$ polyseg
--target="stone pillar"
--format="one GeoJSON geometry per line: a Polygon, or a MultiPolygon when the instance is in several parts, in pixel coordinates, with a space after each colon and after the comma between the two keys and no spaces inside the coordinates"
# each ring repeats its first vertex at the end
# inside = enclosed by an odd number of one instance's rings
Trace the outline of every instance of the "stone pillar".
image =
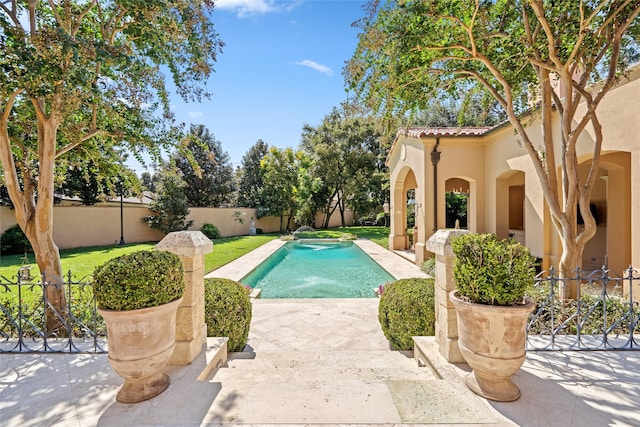
{"type": "Polygon", "coordinates": [[[164,250],[179,255],[184,268],[184,275],[185,289],[183,301],[178,309],[176,323],[176,347],[169,361],[173,365],[186,365],[191,363],[202,351],[206,343],[207,335],[204,314],[204,255],[213,250],[213,242],[199,231],[181,231],[170,233],[155,246],[155,250],[164,250]]]}
{"type": "Polygon", "coordinates": [[[451,363],[466,363],[460,352],[458,345],[458,333],[456,312],[447,295],[456,288],[453,273],[453,264],[455,257],[453,253],[450,241],[451,237],[469,233],[467,230],[441,229],[430,237],[426,244],[426,249],[434,253],[436,261],[435,266],[435,307],[436,315],[435,336],[441,354],[451,363]]]}

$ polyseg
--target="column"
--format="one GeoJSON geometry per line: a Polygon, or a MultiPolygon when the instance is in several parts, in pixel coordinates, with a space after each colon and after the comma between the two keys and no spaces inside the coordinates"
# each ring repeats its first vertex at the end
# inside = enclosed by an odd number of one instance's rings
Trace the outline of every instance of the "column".
{"type": "Polygon", "coordinates": [[[448,297],[449,293],[456,289],[453,273],[453,265],[455,257],[451,246],[450,239],[455,236],[470,233],[466,230],[450,229],[440,229],[427,240],[426,249],[435,254],[435,309],[436,315],[435,336],[441,354],[451,363],[466,363],[460,352],[458,345],[458,332],[456,312],[448,297]]]}
{"type": "Polygon", "coordinates": [[[186,365],[191,363],[202,351],[206,343],[207,335],[204,314],[204,255],[213,250],[213,243],[201,231],[181,231],[170,233],[155,246],[155,250],[163,250],[177,254],[181,259],[184,269],[184,275],[185,289],[183,301],[178,309],[176,321],[176,346],[169,363],[175,365],[186,365]]]}

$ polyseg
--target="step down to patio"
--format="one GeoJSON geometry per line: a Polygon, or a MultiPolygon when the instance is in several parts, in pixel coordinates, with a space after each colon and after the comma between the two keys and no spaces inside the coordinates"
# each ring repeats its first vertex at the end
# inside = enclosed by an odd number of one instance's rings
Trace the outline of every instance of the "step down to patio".
{"type": "Polygon", "coordinates": [[[349,379],[378,381],[393,380],[433,380],[437,379],[430,370],[419,368],[411,357],[399,352],[389,351],[337,351],[333,352],[270,352],[250,353],[250,357],[243,353],[230,353],[227,367],[218,371],[214,379],[220,382],[239,376],[243,379],[252,378],[275,381],[294,381],[300,379],[302,375],[309,373],[315,377],[324,379],[345,380],[349,379]]]}
{"type": "Polygon", "coordinates": [[[478,423],[492,424],[496,420],[485,407],[476,400],[466,388],[438,379],[431,370],[419,367],[410,354],[386,350],[341,350],[337,351],[308,352],[262,351],[258,352],[230,353],[226,367],[219,368],[214,377],[208,381],[219,390],[208,416],[219,422],[258,424],[262,423],[307,424],[350,424],[453,423],[457,424],[478,423]]]}

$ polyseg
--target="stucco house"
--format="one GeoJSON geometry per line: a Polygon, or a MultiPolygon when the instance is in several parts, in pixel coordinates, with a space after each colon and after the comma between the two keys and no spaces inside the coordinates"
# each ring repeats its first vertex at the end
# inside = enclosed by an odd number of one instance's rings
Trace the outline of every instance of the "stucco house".
{"type": "MultiPolygon", "coordinates": [[[[408,248],[407,223],[408,201],[415,211],[417,232],[414,245],[417,265],[430,255],[425,248],[425,242],[438,229],[445,228],[445,192],[455,192],[468,195],[467,227],[471,232],[494,233],[500,238],[513,237],[527,245],[534,256],[540,258],[544,269],[558,264],[561,247],[544,200],[539,180],[525,151],[518,143],[518,136],[508,123],[491,128],[412,128],[399,130],[387,158],[391,184],[389,249],[396,250],[408,248]],[[409,200],[406,193],[415,188],[415,200],[409,200]]],[[[632,265],[640,267],[640,66],[636,66],[603,100],[598,111],[604,134],[601,164],[597,183],[593,190],[591,207],[599,223],[597,233],[585,248],[583,263],[584,269],[597,269],[604,265],[618,274],[632,265]]],[[[587,170],[586,161],[592,157],[592,135],[587,128],[578,146],[583,173],[587,170]]],[[[541,125],[534,117],[528,128],[536,139],[541,141],[541,125]]],[[[556,139],[561,134],[556,127],[556,139]]]]}

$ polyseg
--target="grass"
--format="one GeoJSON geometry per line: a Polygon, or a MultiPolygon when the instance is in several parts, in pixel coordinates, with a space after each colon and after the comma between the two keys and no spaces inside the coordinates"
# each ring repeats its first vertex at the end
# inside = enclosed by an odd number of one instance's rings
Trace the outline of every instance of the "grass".
{"type": "Polygon", "coordinates": [[[347,233],[353,234],[360,238],[365,238],[370,240],[385,248],[388,248],[389,227],[371,226],[351,226],[349,227],[342,227],[325,230],[317,230],[313,232],[298,233],[298,236],[302,238],[339,238],[342,234],[347,233]]]}
{"type": "MultiPolygon", "coordinates": [[[[124,245],[112,245],[96,247],[88,247],[60,250],[63,271],[67,274],[70,270],[73,275],[74,280],[80,280],[84,277],[93,273],[94,268],[113,258],[140,250],[151,250],[156,243],[135,243],[124,245]]],[[[214,240],[214,250],[205,256],[205,273],[212,271],[278,237],[275,233],[266,235],[226,237],[214,240]]],[[[388,244],[389,229],[385,227],[365,226],[353,226],[316,231],[312,237],[327,238],[338,238],[344,233],[354,234],[361,238],[366,238],[386,248],[388,244]]],[[[18,269],[23,263],[24,255],[2,255],[0,259],[0,275],[14,282],[18,269]]],[[[32,276],[36,277],[40,274],[33,253],[27,254],[32,276]]]]}

